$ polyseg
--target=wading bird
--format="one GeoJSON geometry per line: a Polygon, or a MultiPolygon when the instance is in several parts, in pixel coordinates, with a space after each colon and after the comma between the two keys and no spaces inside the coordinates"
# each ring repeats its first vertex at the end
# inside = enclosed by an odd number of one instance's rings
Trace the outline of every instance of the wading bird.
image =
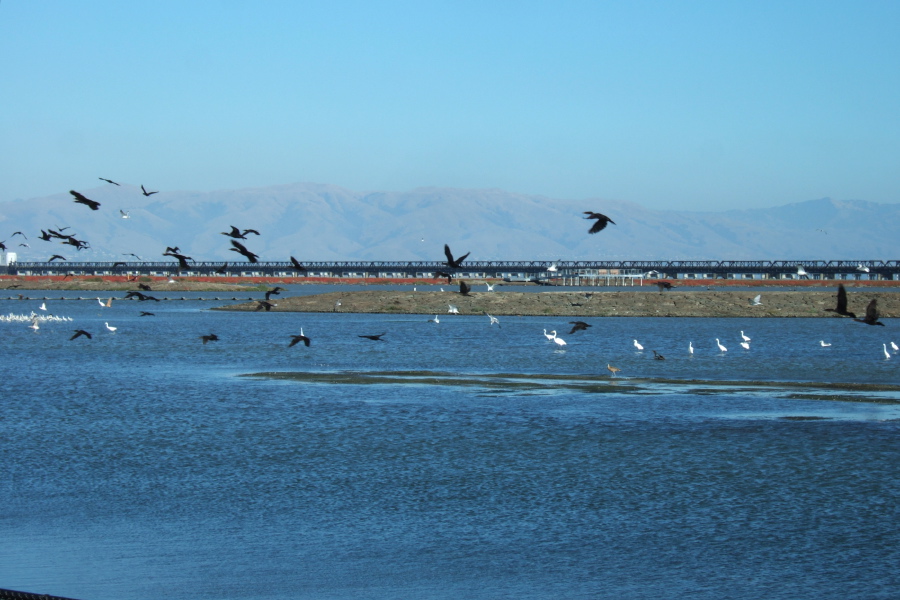
{"type": "Polygon", "coordinates": [[[100,203],[87,198],[83,195],[76,191],[70,189],[70,194],[75,198],[74,202],[83,204],[87,206],[93,210],[98,210],[100,203]]]}
{"type": "Polygon", "coordinates": [[[820,340],[820,345],[823,347],[829,347],[833,344],[830,343],[826,343],[824,340],[820,340]]]}
{"type": "Polygon", "coordinates": [[[557,346],[561,347],[567,345],[565,341],[561,338],[557,337],[556,332],[557,331],[553,331],[553,336],[552,340],[557,346]]]}
{"type": "Polygon", "coordinates": [[[689,342],[689,346],[688,350],[691,355],[694,353],[694,349],[692,345],[692,342],[689,342]]]}
{"type": "Polygon", "coordinates": [[[638,351],[642,351],[644,348],[637,340],[633,340],[633,344],[638,351]]]}
{"type": "Polygon", "coordinates": [[[741,329],[740,333],[743,340],[743,341],[748,342],[752,341],[751,340],[751,338],[745,335],[743,331],[741,329]]]}
{"type": "Polygon", "coordinates": [[[555,331],[550,334],[548,334],[546,329],[543,330],[543,334],[550,342],[555,336],[555,331]]]}
{"type": "Polygon", "coordinates": [[[856,319],[856,314],[847,310],[847,293],[842,283],[841,285],[840,283],[837,294],[837,301],[836,308],[826,308],[825,311],[830,312],[834,312],[840,315],[850,317],[856,319]]]}
{"type": "Polygon", "coordinates": [[[111,326],[107,323],[109,322],[106,322],[104,323],[107,329],[111,332],[115,332],[117,329],[117,327],[111,326]]]}
{"type": "Polygon", "coordinates": [[[613,220],[603,214],[590,211],[584,211],[584,214],[589,215],[584,219],[595,219],[597,220],[589,230],[588,234],[594,234],[604,229],[607,225],[609,223],[615,224],[613,220]]]}
{"type": "Polygon", "coordinates": [[[885,359],[889,359],[891,358],[891,354],[888,352],[886,344],[883,344],[883,350],[885,357],[885,359]]]}
{"type": "Polygon", "coordinates": [[[717,338],[716,337],[716,342],[718,347],[721,352],[727,352],[727,348],[723,345],[721,344],[719,339],[717,338]]]}
{"type": "Polygon", "coordinates": [[[621,369],[616,367],[612,366],[608,363],[607,365],[607,369],[611,372],[612,376],[615,377],[617,372],[621,372],[621,369]]]}

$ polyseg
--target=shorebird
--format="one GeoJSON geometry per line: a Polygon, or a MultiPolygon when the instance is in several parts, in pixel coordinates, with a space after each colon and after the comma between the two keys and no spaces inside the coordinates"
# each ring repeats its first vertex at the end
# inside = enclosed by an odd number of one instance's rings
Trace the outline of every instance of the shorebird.
{"type": "Polygon", "coordinates": [[[837,301],[836,308],[826,308],[825,311],[830,312],[834,312],[840,315],[850,317],[856,319],[856,314],[847,310],[847,293],[842,283],[841,285],[840,283],[837,294],[837,301]]]}
{"type": "Polygon", "coordinates": [[[829,347],[833,344],[830,343],[826,343],[824,340],[820,340],[820,345],[823,347],[829,347]]]}
{"type": "Polygon", "coordinates": [[[141,189],[144,196],[148,197],[154,194],[158,193],[158,191],[147,192],[144,186],[142,185],[141,184],[141,189]]]}
{"type": "Polygon", "coordinates": [[[727,352],[727,348],[723,345],[721,344],[719,339],[717,338],[716,337],[716,342],[718,347],[721,352],[727,352]]]}
{"type": "Polygon", "coordinates": [[[585,330],[592,326],[586,322],[580,321],[574,321],[568,323],[574,325],[570,332],[570,335],[575,333],[578,331],[585,330]]]}
{"type": "Polygon", "coordinates": [[[594,234],[604,229],[609,222],[615,224],[613,220],[603,214],[590,211],[584,211],[585,214],[589,215],[584,219],[595,219],[597,220],[589,230],[588,234],[594,234]]]}
{"type": "Polygon", "coordinates": [[[444,247],[444,252],[447,259],[445,264],[450,268],[460,268],[461,264],[468,256],[471,252],[468,252],[464,255],[456,259],[455,260],[448,245],[446,243],[444,247]]]}
{"type": "Polygon", "coordinates": [[[219,339],[217,335],[213,333],[210,334],[201,336],[200,337],[201,340],[204,345],[211,341],[218,341],[219,339]]]}
{"type": "Polygon", "coordinates": [[[612,366],[608,363],[607,365],[607,369],[611,372],[612,376],[615,377],[617,372],[621,372],[621,369],[616,367],[612,366]]]}
{"type": "Polygon", "coordinates": [[[92,339],[92,335],[88,332],[84,330],[80,329],[77,329],[72,337],[70,337],[70,341],[75,339],[81,336],[85,336],[89,339],[92,339]]]}
{"type": "Polygon", "coordinates": [[[638,351],[642,351],[644,348],[637,340],[633,340],[633,344],[638,351]]]}
{"type": "Polygon", "coordinates": [[[761,299],[761,295],[758,295],[753,298],[749,300],[750,307],[751,306],[757,306],[762,305],[761,299]]]}
{"type": "Polygon", "coordinates": [[[359,335],[358,337],[369,339],[375,341],[387,341],[380,338],[387,334],[385,333],[381,333],[383,334],[371,335],[359,335]]]}
{"type": "Polygon", "coordinates": [[[884,323],[880,322],[877,307],[877,299],[872,299],[868,305],[867,305],[865,318],[860,319],[855,317],[853,321],[861,322],[870,325],[875,325],[884,326],[884,323]]]}
{"type": "Polygon", "coordinates": [[[289,344],[289,348],[293,346],[300,342],[304,342],[305,346],[309,347],[311,342],[310,338],[304,335],[302,327],[301,326],[301,331],[299,335],[291,335],[292,340],[289,344]]]}
{"type": "Polygon", "coordinates": [[[117,327],[111,326],[107,323],[109,322],[106,322],[104,323],[107,329],[111,332],[115,332],[117,329],[117,327]]]}
{"type": "Polygon", "coordinates": [[[83,204],[87,206],[93,210],[98,210],[100,203],[87,198],[83,195],[76,191],[70,189],[70,194],[75,198],[74,202],[83,204]]]}

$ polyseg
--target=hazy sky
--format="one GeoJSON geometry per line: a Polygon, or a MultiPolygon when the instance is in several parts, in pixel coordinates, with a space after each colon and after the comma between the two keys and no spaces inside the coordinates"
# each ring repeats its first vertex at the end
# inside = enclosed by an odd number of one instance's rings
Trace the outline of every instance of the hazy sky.
{"type": "Polygon", "coordinates": [[[155,189],[204,191],[310,181],[359,190],[405,191],[421,186],[493,188],[563,199],[599,198],[633,201],[651,208],[706,209],[771,206],[822,197],[900,202],[900,1],[521,2],[399,2],[203,1],[1,0],[0,11],[0,201],[92,188],[101,176],[155,189]]]}

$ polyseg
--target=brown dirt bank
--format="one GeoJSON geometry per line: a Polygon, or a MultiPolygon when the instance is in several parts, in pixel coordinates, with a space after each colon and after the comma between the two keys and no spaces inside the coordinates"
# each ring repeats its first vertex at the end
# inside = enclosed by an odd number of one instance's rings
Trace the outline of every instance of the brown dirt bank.
{"type": "MultiPolygon", "coordinates": [[[[447,315],[449,303],[457,306],[461,314],[478,314],[535,316],[608,317],[666,316],[671,317],[836,317],[823,309],[836,306],[836,291],[790,291],[762,292],[762,306],[749,306],[749,300],[757,294],[749,291],[707,290],[685,291],[675,290],[667,292],[595,291],[588,298],[584,292],[481,292],[465,297],[455,292],[363,291],[353,292],[337,292],[308,296],[272,298],[276,306],[271,310],[281,312],[336,312],[447,315]]],[[[866,290],[849,294],[849,309],[862,316],[869,301],[877,297],[880,315],[887,318],[900,316],[900,293],[866,290]]],[[[263,310],[259,303],[251,302],[217,308],[218,310],[255,311],[263,310]]]]}

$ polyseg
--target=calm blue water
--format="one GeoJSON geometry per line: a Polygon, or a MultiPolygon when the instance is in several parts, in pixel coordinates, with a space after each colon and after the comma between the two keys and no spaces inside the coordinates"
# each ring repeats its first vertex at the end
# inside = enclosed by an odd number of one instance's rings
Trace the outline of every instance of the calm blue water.
{"type": "MultiPolygon", "coordinates": [[[[115,301],[110,309],[89,300],[47,302],[51,313],[73,317],[73,323],[46,323],[35,333],[24,323],[1,323],[6,367],[0,387],[0,587],[93,600],[150,599],[641,598],[896,598],[900,583],[900,405],[873,402],[900,399],[894,389],[845,389],[829,383],[900,384],[900,354],[885,360],[882,345],[900,337],[890,319],[883,329],[840,319],[587,319],[592,329],[569,336],[567,318],[500,318],[500,329],[485,317],[441,315],[437,326],[425,316],[328,314],[229,313],[207,310],[221,302],[171,301],[158,303],[115,301]],[[261,372],[302,373],[300,380],[242,376],[261,372]],[[543,337],[545,327],[568,341],[563,352],[543,337]],[[286,347],[302,326],[313,346],[286,347]],[[91,331],[95,338],[68,341],[76,327],[91,331]],[[753,339],[749,352],[738,346],[741,330],[753,339]],[[198,336],[214,332],[221,340],[202,345],[198,336]],[[608,377],[607,362],[622,369],[619,378],[608,377]],[[356,337],[384,332],[385,343],[356,337]],[[651,348],[667,357],[655,362],[651,348]],[[719,353],[715,337],[729,348],[719,353]]],[[[2,300],[0,314],[35,312],[40,302],[2,300]]]]}

